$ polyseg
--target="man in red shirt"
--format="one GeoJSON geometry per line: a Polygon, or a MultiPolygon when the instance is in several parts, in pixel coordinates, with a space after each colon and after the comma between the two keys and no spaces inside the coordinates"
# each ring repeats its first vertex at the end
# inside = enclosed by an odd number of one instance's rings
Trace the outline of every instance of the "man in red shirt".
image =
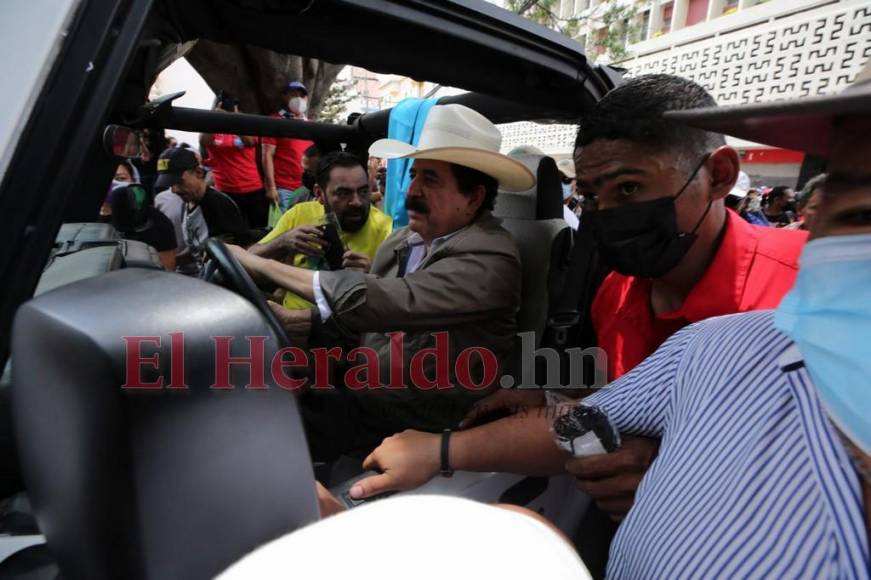
{"type": "MultiPolygon", "coordinates": [[[[207,151],[208,163],[212,170],[215,188],[229,196],[237,205],[250,228],[264,228],[267,222],[268,208],[265,193],[256,162],[256,151],[257,139],[253,137],[224,134],[214,134],[202,133],[200,137],[200,145],[207,151]]],[[[222,90],[215,101],[214,110],[235,113],[239,112],[238,101],[222,90]]]]}
{"type": "Polygon", "coordinates": [[[723,135],[685,128],[661,119],[663,111],[716,105],[714,100],[699,84],[669,75],[650,75],[633,79],[608,94],[595,108],[579,131],[575,152],[578,192],[598,198],[597,237],[602,258],[614,269],[599,288],[591,310],[599,346],[608,356],[608,382],[619,378],[657,349],[668,337],[690,323],[714,316],[776,307],[795,280],[798,256],[807,236],[748,224],[723,204],[736,180],[739,168],[738,152],[726,145],[723,135]]]}
{"type": "Polygon", "coordinates": [[[723,204],[734,183],[739,165],[737,153],[726,145],[722,135],[679,127],[655,118],[668,106],[674,109],[690,107],[674,105],[712,106],[716,102],[696,83],[667,75],[652,75],[631,80],[602,99],[579,132],[575,153],[579,192],[598,197],[597,238],[603,259],[614,269],[599,288],[591,310],[599,346],[608,354],[608,382],[618,379],[657,349],[666,339],[686,325],[715,316],[776,307],[795,280],[798,256],[807,236],[748,224],[723,204]],[[630,110],[634,119],[626,124],[616,120],[630,110]],[[663,95],[681,96],[677,102],[663,95]]]}
{"type": "MultiPolygon", "coordinates": [[[[303,152],[314,143],[306,140],[284,138],[262,137],[262,160],[266,193],[266,197],[269,202],[279,204],[283,212],[288,210],[295,203],[294,192],[302,186],[303,169],[301,163],[303,152]]],[[[289,119],[307,120],[305,114],[307,109],[308,91],[301,82],[294,81],[287,84],[282,91],[282,100],[285,106],[272,116],[289,119]]]]}
{"type": "Polygon", "coordinates": [[[725,210],[725,221],[719,246],[702,276],[690,289],[680,306],[671,310],[654,311],[651,305],[659,279],[640,278],[613,272],[606,278],[594,300],[592,314],[600,346],[608,355],[608,381],[615,380],[639,364],[671,335],[690,323],[721,315],[776,307],[794,282],[796,273],[796,257],[805,240],[805,236],[781,236],[776,229],[751,225],[731,210],[725,210]]]}
{"type": "MultiPolygon", "coordinates": [[[[726,144],[723,135],[686,128],[661,119],[665,111],[717,105],[714,100],[699,84],[671,75],[650,75],[634,78],[605,96],[581,125],[575,146],[578,192],[598,197],[597,240],[602,257],[615,271],[602,283],[593,302],[592,317],[599,345],[608,356],[608,381],[613,381],[635,367],[682,327],[709,317],[776,307],[794,282],[798,269],[798,258],[807,237],[776,229],[750,225],[723,205],[736,180],[740,166],[737,152],[726,144]]],[[[624,447],[615,453],[572,464],[581,488],[595,500],[599,509],[620,520],[634,503],[635,490],[658,452],[659,440],[625,437],[624,447]]],[[[593,529],[607,538],[600,526],[593,529]]]]}
{"type": "MultiPolygon", "coordinates": [[[[599,345],[608,354],[609,382],[631,369],[659,347],[666,338],[684,326],[707,317],[775,307],[794,282],[799,254],[806,238],[802,233],[752,226],[724,207],[724,200],[736,182],[740,166],[737,152],[726,144],[722,135],[691,129],[663,120],[663,112],[716,105],[712,97],[695,82],[669,75],[647,75],[629,80],[602,99],[581,123],[575,151],[577,189],[586,199],[597,198],[596,235],[601,255],[615,271],[603,283],[594,299],[593,318],[599,345]]],[[[446,458],[457,452],[470,459],[461,469],[509,471],[532,474],[548,473],[545,463],[560,455],[546,427],[541,429],[543,413],[525,411],[521,415],[453,433],[446,458]],[[540,463],[521,466],[513,457],[535,457],[540,463]]],[[[443,435],[407,431],[385,440],[363,464],[367,468],[384,472],[360,482],[352,495],[360,498],[394,489],[411,489],[434,477],[443,435]]],[[[658,451],[658,440],[627,436],[620,451],[590,458],[588,473],[579,475],[582,487],[604,512],[620,519],[631,507],[638,484],[658,451]]]]}

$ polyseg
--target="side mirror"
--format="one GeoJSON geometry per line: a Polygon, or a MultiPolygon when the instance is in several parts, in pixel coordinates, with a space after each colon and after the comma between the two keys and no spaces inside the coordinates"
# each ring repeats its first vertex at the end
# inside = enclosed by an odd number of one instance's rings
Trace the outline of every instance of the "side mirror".
{"type": "Polygon", "coordinates": [[[109,125],[104,129],[103,140],[104,146],[107,152],[113,156],[131,159],[140,157],[141,153],[140,139],[136,131],[128,127],[117,125],[109,125]]]}

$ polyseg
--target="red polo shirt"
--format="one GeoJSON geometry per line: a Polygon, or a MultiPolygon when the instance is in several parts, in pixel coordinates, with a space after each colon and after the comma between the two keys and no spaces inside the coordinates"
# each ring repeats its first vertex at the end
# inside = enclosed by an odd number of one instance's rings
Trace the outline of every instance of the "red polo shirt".
{"type": "Polygon", "coordinates": [[[208,156],[212,167],[215,187],[221,192],[234,194],[253,193],[263,187],[256,163],[256,146],[246,147],[239,136],[227,134],[214,134],[213,144],[207,147],[208,156]]]}
{"type": "MultiPolygon", "coordinates": [[[[294,190],[302,186],[302,178],[303,170],[301,164],[303,154],[308,147],[312,145],[312,141],[296,139],[269,137],[262,137],[261,142],[265,145],[272,145],[276,147],[273,164],[275,185],[279,188],[294,190]]],[[[281,114],[277,113],[271,116],[281,118],[281,114]]]]}
{"type": "Polygon", "coordinates": [[[614,272],[607,277],[596,294],[592,307],[592,316],[599,346],[608,354],[608,380],[612,381],[626,373],[655,351],[666,339],[685,326],[711,317],[755,310],[775,308],[794,282],[798,269],[798,259],[808,233],[752,225],[728,209],[725,234],[712,262],[703,276],[690,292],[681,307],[669,313],[654,315],[651,305],[651,279],[631,277],[614,272]]]}

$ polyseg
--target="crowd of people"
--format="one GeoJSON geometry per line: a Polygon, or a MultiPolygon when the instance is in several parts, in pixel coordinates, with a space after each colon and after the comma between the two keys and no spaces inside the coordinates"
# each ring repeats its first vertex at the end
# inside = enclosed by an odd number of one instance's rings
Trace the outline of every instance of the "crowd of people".
{"type": "MultiPolygon", "coordinates": [[[[871,67],[841,96],[723,111],[702,86],[677,76],[649,75],[629,79],[601,99],[580,123],[572,159],[558,163],[566,224],[595,240],[595,252],[610,273],[591,289],[588,308],[596,344],[606,355],[608,387],[582,399],[551,396],[540,389],[501,389],[480,356],[467,370],[483,389],[458,389],[457,361],[468,348],[488,349],[500,363],[514,357],[523,264],[515,242],[492,212],[499,191],[534,191],[537,177],[517,156],[541,153],[530,148],[501,155],[501,133],[487,118],[461,104],[432,106],[416,145],[386,138],[370,145],[370,162],[344,151],[322,151],[311,141],[202,134],[201,153],[182,145],[166,148],[153,160],[119,164],[114,187],[100,212],[125,233],[155,245],[167,269],[196,274],[205,260],[203,245],[210,236],[224,237],[236,258],[257,282],[276,290],[269,303],[295,344],[373,351],[383,384],[398,371],[403,388],[387,388],[370,374],[367,388],[341,390],[342,395],[301,402],[315,460],[352,456],[380,474],[362,480],[349,491],[355,500],[413,488],[458,469],[542,475],[571,474],[592,501],[587,536],[577,543],[581,558],[594,573],[616,578],[704,577],[868,578],[871,528],[871,390],[868,386],[869,303],[865,288],[871,280],[871,172],[865,169],[871,148],[871,67]],[[800,189],[754,186],[719,128],[724,114],[733,136],[825,156],[828,172],[809,180],[800,189]],[[605,411],[622,438],[620,449],[608,454],[572,458],[554,444],[549,407],[567,412],[579,405],[594,406],[605,411]],[[398,229],[376,203],[384,172],[378,159],[413,159],[405,203],[409,225],[398,229]],[[392,356],[407,361],[438,345],[439,336],[450,337],[449,359],[443,370],[434,356],[422,364],[425,389],[407,364],[397,370],[392,356]],[[475,425],[483,407],[504,417],[475,425]],[[144,188],[153,173],[154,202],[144,188]]],[[[308,92],[298,81],[285,86],[278,118],[305,120],[308,92]]],[[[222,92],[215,109],[238,113],[238,102],[222,92]]]]}
{"type": "MultiPolygon", "coordinates": [[[[143,132],[140,158],[120,162],[106,198],[100,209],[100,220],[111,223],[127,238],[143,241],[157,249],[166,270],[198,276],[205,260],[204,243],[210,237],[218,237],[227,242],[247,246],[259,241],[267,244],[284,232],[295,230],[294,237],[301,236],[322,222],[325,214],[317,192],[328,195],[326,181],[318,188],[316,184],[320,152],[316,144],[309,140],[206,133],[200,134],[198,148],[146,128],[143,132]],[[128,200],[133,198],[139,221],[133,224],[124,211],[112,212],[115,204],[129,205],[128,200]]],[[[367,255],[369,261],[391,227],[389,219],[377,209],[383,199],[384,169],[377,158],[370,158],[368,166],[359,161],[368,188],[351,201],[349,211],[344,200],[334,199],[332,211],[339,216],[343,242],[367,255]],[[372,222],[361,219],[371,204],[376,208],[372,222]]],[[[274,117],[306,121],[308,91],[302,83],[292,80],[278,94],[281,105],[274,117]]],[[[228,113],[240,113],[239,100],[225,91],[218,92],[212,109],[228,113]]],[[[338,165],[347,168],[349,155],[339,159],[338,165]]],[[[323,255],[307,256],[313,260],[323,255]]]]}

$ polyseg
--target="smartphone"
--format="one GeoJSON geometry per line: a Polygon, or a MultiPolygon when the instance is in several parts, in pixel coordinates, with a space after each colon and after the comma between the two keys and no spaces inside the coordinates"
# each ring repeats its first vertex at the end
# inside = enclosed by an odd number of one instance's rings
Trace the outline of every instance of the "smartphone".
{"type": "Polygon", "coordinates": [[[346,249],[339,235],[340,229],[337,217],[331,212],[326,215],[326,223],[319,226],[328,245],[324,256],[331,270],[338,270],[342,269],[343,257],[346,249]]]}

